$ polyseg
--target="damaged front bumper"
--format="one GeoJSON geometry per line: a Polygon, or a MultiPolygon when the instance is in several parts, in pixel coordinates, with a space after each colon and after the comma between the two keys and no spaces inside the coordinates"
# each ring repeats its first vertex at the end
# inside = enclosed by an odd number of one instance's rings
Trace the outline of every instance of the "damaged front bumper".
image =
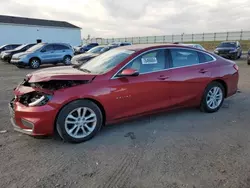
{"type": "Polygon", "coordinates": [[[48,105],[33,107],[28,107],[24,105],[17,101],[19,99],[15,98],[9,103],[9,109],[11,118],[10,119],[11,122],[14,128],[14,130],[30,135],[34,136],[45,135],[49,135],[53,134],[54,130],[54,120],[56,116],[57,112],[56,108],[52,107],[53,106],[48,105]]]}
{"type": "Polygon", "coordinates": [[[15,130],[32,136],[51,135],[54,133],[54,128],[56,117],[58,113],[61,108],[64,101],[62,97],[64,89],[86,83],[89,81],[83,81],[75,80],[77,81],[69,80],[71,81],[64,80],[41,82],[34,83],[24,79],[14,90],[15,98],[12,99],[9,104],[9,109],[11,118],[11,122],[15,130]]]}
{"type": "Polygon", "coordinates": [[[53,92],[45,90],[39,88],[35,88],[24,86],[23,87],[24,82],[20,83],[18,87],[14,89],[15,98],[12,99],[9,104],[10,119],[11,123],[16,131],[30,135],[34,136],[49,135],[53,134],[54,130],[54,120],[56,116],[57,112],[56,108],[49,104],[47,104],[40,106],[29,106],[27,102],[24,100],[28,100],[27,99],[23,99],[23,96],[28,95],[32,95],[32,93],[37,92],[41,92],[45,93],[52,94],[53,92]]]}

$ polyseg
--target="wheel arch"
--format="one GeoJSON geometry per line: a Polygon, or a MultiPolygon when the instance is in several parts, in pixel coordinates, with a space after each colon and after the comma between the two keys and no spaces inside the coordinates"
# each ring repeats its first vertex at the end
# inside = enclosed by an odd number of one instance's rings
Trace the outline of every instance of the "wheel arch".
{"type": "Polygon", "coordinates": [[[29,64],[30,63],[32,59],[38,59],[40,62],[41,65],[41,59],[37,56],[33,57],[32,56],[29,60],[29,64]]]}
{"type": "Polygon", "coordinates": [[[225,93],[224,97],[227,98],[228,92],[228,86],[226,82],[224,80],[220,79],[216,79],[211,82],[217,82],[221,84],[224,88],[225,89],[225,93]]]}
{"type": "Polygon", "coordinates": [[[70,54],[67,54],[62,57],[64,58],[68,56],[71,58],[74,57],[70,54]]]}
{"type": "Polygon", "coordinates": [[[84,100],[88,100],[96,104],[100,109],[103,116],[103,125],[105,125],[106,121],[106,112],[103,106],[98,100],[88,97],[84,98],[81,98],[68,101],[59,109],[56,115],[54,122],[54,132],[56,132],[56,124],[58,116],[62,109],[67,105],[73,102],[78,101],[84,100]]]}

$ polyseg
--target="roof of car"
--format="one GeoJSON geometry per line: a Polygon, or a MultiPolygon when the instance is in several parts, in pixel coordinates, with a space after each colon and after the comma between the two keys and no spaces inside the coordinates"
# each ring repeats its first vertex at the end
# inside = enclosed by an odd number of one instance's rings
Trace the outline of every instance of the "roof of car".
{"type": "Polygon", "coordinates": [[[129,45],[120,47],[118,48],[123,49],[135,51],[139,51],[145,49],[165,47],[181,47],[190,48],[192,47],[181,45],[183,44],[175,44],[169,43],[165,43],[163,44],[139,44],[129,45]]]}
{"type": "Polygon", "coordinates": [[[222,41],[224,42],[220,42],[223,43],[235,43],[239,41],[222,41]]]}

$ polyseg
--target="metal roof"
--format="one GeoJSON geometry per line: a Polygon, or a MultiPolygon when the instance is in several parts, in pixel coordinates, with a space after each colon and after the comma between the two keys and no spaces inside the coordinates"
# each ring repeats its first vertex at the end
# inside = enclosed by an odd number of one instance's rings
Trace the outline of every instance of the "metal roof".
{"type": "Polygon", "coordinates": [[[42,19],[38,19],[22,17],[8,16],[4,15],[0,15],[0,23],[11,24],[20,24],[24,25],[41,26],[57,27],[66,28],[79,28],[80,30],[80,27],[74,25],[64,21],[46,20],[42,19]]]}

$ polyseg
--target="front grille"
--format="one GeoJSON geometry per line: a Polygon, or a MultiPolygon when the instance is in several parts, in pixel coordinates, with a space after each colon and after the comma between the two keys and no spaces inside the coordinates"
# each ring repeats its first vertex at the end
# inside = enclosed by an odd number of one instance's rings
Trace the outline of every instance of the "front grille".
{"type": "Polygon", "coordinates": [[[231,51],[229,50],[220,50],[219,53],[222,54],[227,54],[231,51]]]}

